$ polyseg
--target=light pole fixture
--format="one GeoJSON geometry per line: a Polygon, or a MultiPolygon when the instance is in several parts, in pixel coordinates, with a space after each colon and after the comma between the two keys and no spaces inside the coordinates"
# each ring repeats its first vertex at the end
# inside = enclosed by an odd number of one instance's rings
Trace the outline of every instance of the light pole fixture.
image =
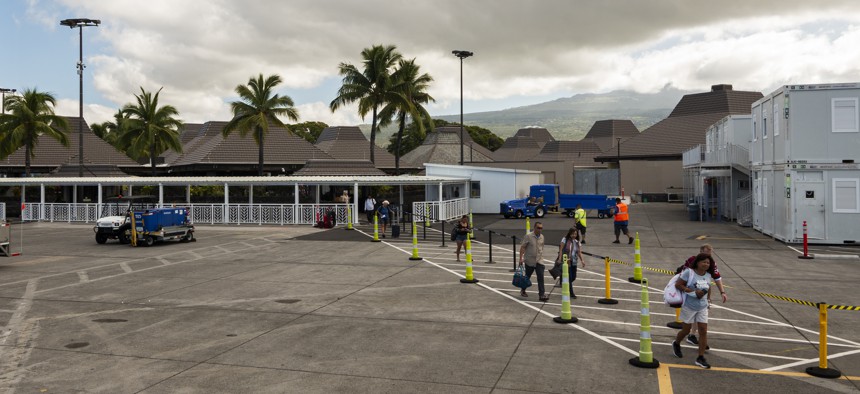
{"type": "Polygon", "coordinates": [[[620,158],[620,149],[621,137],[616,137],[617,153],[618,174],[618,178],[619,194],[622,194],[622,198],[623,196],[621,189],[622,191],[621,169],[620,158]]]}
{"type": "Polygon", "coordinates": [[[5,94],[8,93],[13,93],[13,95],[16,91],[16,89],[2,88],[0,88],[0,94],[2,94],[2,99],[0,99],[0,107],[2,107],[2,111],[0,111],[0,113],[6,114],[5,113],[5,94]]]}
{"type": "Polygon", "coordinates": [[[460,165],[462,166],[464,163],[464,136],[463,103],[463,60],[474,55],[474,53],[469,51],[461,50],[455,50],[451,52],[460,59],[460,143],[460,165]]]}
{"type": "Polygon", "coordinates": [[[77,64],[77,70],[79,77],[79,119],[78,123],[79,127],[78,133],[79,137],[79,167],[78,176],[83,178],[83,70],[85,67],[82,56],[82,35],[83,27],[92,26],[98,26],[101,22],[100,20],[81,18],[75,19],[67,19],[60,21],[60,24],[72,28],[79,28],[79,60],[77,64]]]}

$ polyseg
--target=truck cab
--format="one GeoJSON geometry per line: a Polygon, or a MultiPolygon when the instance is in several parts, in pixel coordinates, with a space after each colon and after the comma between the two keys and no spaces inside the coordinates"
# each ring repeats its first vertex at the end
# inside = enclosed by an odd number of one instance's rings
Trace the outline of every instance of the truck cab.
{"type": "Polygon", "coordinates": [[[146,208],[155,206],[158,200],[155,196],[119,196],[106,199],[102,209],[102,216],[97,220],[93,230],[95,234],[95,239],[97,243],[102,244],[106,243],[108,239],[116,239],[122,244],[126,244],[130,243],[131,231],[131,213],[136,209],[146,208]]]}

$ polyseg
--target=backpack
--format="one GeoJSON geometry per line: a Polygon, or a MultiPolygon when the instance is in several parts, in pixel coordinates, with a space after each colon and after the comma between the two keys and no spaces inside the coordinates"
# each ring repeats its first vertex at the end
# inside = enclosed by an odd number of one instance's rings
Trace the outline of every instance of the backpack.
{"type": "Polygon", "coordinates": [[[680,273],[673,276],[669,281],[665,288],[663,294],[664,298],[664,302],[669,306],[673,308],[679,308],[683,305],[686,294],[680,290],[675,287],[676,283],[679,279],[681,274],[680,273]]]}

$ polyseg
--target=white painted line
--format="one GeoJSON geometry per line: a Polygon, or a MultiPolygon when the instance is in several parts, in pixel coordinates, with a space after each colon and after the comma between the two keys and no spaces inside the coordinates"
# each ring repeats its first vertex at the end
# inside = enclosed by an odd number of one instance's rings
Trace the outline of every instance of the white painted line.
{"type": "Polygon", "coordinates": [[[802,255],[803,254],[802,251],[799,250],[791,246],[787,245],[786,246],[786,247],[796,252],[797,253],[802,255]]]}
{"type": "Polygon", "coordinates": [[[131,268],[127,263],[128,262],[122,262],[120,263],[119,264],[120,268],[126,273],[130,273],[134,271],[131,268]]]}
{"type": "MultiPolygon", "coordinates": [[[[799,358],[784,356],[779,356],[767,354],[755,353],[722,349],[711,348],[707,351],[712,352],[716,352],[738,354],[752,356],[790,360],[802,360],[799,358]]],[[[621,341],[632,342],[639,342],[638,339],[627,338],[609,337],[615,340],[621,341]]],[[[652,341],[652,345],[671,346],[671,343],[667,343],[659,342],[652,341]]],[[[691,346],[685,345],[681,346],[690,350],[696,350],[697,348],[691,346]]]]}
{"type": "Polygon", "coordinates": [[[83,271],[78,271],[77,273],[80,282],[88,282],[89,280],[89,278],[87,272],[82,270],[83,271]]]}
{"type": "MultiPolygon", "coordinates": [[[[819,362],[819,358],[815,358],[811,359],[807,359],[793,363],[789,364],[762,369],[762,371],[776,371],[801,365],[819,362]]],[[[855,350],[851,351],[829,355],[827,358],[828,360],[850,355],[860,353],[860,349],[855,350]]]]}
{"type": "Polygon", "coordinates": [[[158,256],[155,258],[160,261],[163,265],[169,265],[172,263],[164,257],[158,256]]]}
{"type": "Polygon", "coordinates": [[[834,254],[822,254],[816,253],[811,255],[815,258],[822,259],[845,260],[855,260],[860,259],[860,256],[856,255],[834,254]]]}
{"type": "MultiPolygon", "coordinates": [[[[20,328],[19,326],[24,322],[24,318],[26,314],[32,306],[32,301],[37,288],[38,279],[32,279],[27,282],[25,292],[14,313],[6,325],[6,330],[0,336],[0,345],[6,345],[7,341],[12,334],[17,332],[20,328]]],[[[14,342],[10,345],[17,345],[14,342]]]]}

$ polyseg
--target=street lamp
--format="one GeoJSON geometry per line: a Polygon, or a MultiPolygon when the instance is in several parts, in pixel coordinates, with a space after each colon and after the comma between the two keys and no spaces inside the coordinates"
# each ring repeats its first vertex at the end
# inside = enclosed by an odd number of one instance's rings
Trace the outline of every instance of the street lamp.
{"type": "Polygon", "coordinates": [[[622,185],[621,174],[620,153],[620,143],[622,138],[620,137],[616,137],[617,151],[618,176],[618,180],[619,192],[622,196],[623,198],[622,185]]]}
{"type": "Polygon", "coordinates": [[[83,27],[90,26],[97,26],[102,22],[99,20],[79,18],[75,19],[67,19],[60,21],[60,24],[72,28],[79,27],[79,61],[77,64],[77,70],[79,77],[79,128],[78,132],[79,136],[79,177],[83,177],[83,92],[83,70],[85,67],[82,56],[82,35],[83,27]]]}
{"type": "Polygon", "coordinates": [[[2,94],[2,99],[0,99],[0,107],[2,107],[2,111],[0,111],[0,113],[6,114],[5,113],[5,94],[8,93],[13,93],[13,95],[16,91],[16,89],[0,88],[0,94],[2,94]]]}
{"type": "Polygon", "coordinates": [[[464,163],[464,135],[463,112],[463,60],[474,55],[474,53],[469,51],[461,50],[455,50],[451,52],[460,59],[460,128],[460,138],[461,142],[460,151],[460,165],[462,166],[464,163]]]}

